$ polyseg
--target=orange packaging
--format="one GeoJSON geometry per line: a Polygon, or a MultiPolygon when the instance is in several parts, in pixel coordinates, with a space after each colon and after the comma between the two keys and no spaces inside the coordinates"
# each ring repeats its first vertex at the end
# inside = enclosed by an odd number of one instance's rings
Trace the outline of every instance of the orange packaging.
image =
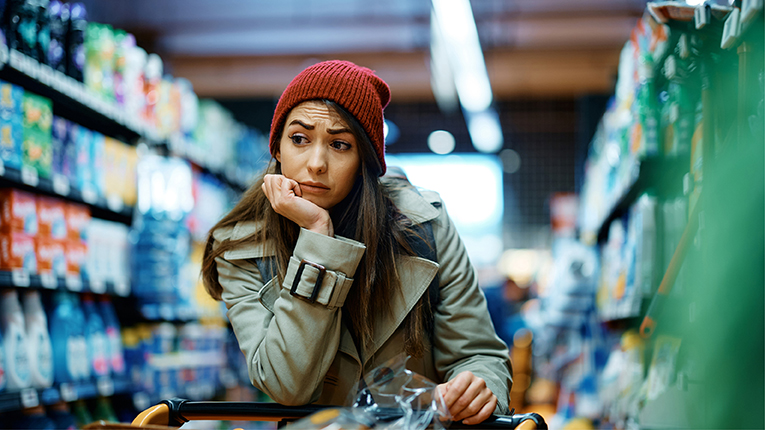
{"type": "Polygon", "coordinates": [[[51,274],[55,276],[66,276],[67,265],[64,241],[43,237],[36,237],[35,244],[38,272],[40,274],[51,274]]]}
{"type": "Polygon", "coordinates": [[[38,225],[38,236],[56,239],[63,239],[67,237],[67,226],[65,214],[65,208],[66,204],[61,200],[53,197],[41,196],[37,196],[36,202],[38,225]]]}
{"type": "Polygon", "coordinates": [[[37,266],[34,237],[21,232],[5,232],[0,235],[0,269],[9,271],[22,269],[29,273],[33,274],[37,272],[37,266]]]}
{"type": "Polygon", "coordinates": [[[86,243],[80,240],[67,240],[65,243],[65,252],[67,268],[67,273],[70,275],[79,275],[86,272],[86,265],[88,250],[86,243]]]}
{"type": "Polygon", "coordinates": [[[36,195],[13,188],[0,189],[0,226],[3,232],[23,232],[29,235],[36,235],[38,230],[38,224],[36,204],[36,195]]]}
{"type": "Polygon", "coordinates": [[[86,236],[87,228],[90,222],[91,216],[90,209],[86,206],[74,203],[66,203],[64,208],[67,232],[66,237],[73,240],[85,240],[86,236]]]}

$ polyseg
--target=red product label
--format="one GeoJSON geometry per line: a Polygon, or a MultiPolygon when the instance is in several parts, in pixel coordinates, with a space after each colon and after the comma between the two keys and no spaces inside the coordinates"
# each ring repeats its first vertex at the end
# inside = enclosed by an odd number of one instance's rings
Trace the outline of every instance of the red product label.
{"type": "Polygon", "coordinates": [[[37,263],[36,259],[34,238],[32,236],[18,232],[7,232],[0,234],[0,269],[5,270],[13,270],[24,269],[29,273],[37,273],[37,263]]]}
{"type": "Polygon", "coordinates": [[[58,199],[51,197],[38,196],[37,201],[38,235],[58,239],[63,239],[67,236],[67,232],[65,212],[65,203],[58,199]]]}
{"type": "Polygon", "coordinates": [[[85,232],[90,222],[91,216],[90,209],[86,206],[73,203],[67,203],[65,207],[65,212],[67,231],[67,237],[76,240],[85,239],[85,232]]]}
{"type": "Polygon", "coordinates": [[[38,273],[43,274],[52,274],[56,276],[66,276],[67,264],[65,246],[63,241],[41,237],[35,239],[38,273]]]}
{"type": "Polygon", "coordinates": [[[30,235],[36,235],[38,227],[36,203],[36,195],[12,188],[0,189],[0,205],[2,209],[0,212],[0,223],[4,232],[14,231],[26,233],[30,235]]]}
{"type": "Polygon", "coordinates": [[[67,272],[72,275],[79,275],[86,263],[88,249],[86,244],[79,240],[68,240],[65,245],[65,249],[67,266],[67,272]]]}

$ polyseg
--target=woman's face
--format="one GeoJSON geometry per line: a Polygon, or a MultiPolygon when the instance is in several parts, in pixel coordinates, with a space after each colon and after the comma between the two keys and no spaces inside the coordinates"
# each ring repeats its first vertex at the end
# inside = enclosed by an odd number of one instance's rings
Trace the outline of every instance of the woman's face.
{"type": "Polygon", "coordinates": [[[281,163],[281,171],[284,176],[299,183],[302,193],[302,197],[325,209],[332,208],[349,194],[360,171],[360,155],[357,140],[351,132],[349,125],[345,123],[337,113],[333,112],[321,101],[306,101],[293,108],[287,117],[276,155],[276,159],[281,163]]]}

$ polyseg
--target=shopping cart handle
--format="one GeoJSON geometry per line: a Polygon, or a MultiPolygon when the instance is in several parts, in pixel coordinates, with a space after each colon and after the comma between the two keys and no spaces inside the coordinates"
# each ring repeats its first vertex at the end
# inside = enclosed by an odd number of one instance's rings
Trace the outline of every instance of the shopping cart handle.
{"type": "MultiPolygon", "coordinates": [[[[276,403],[252,402],[198,401],[190,401],[183,399],[168,399],[144,411],[132,422],[133,426],[142,427],[149,425],[179,426],[186,422],[194,420],[233,420],[256,421],[291,421],[299,419],[331,406],[321,405],[287,406],[276,403]]],[[[535,413],[509,415],[493,415],[480,424],[480,428],[493,429],[548,429],[543,417],[535,413]]],[[[400,417],[400,413],[394,409],[383,412],[377,417],[387,421],[400,417]]],[[[455,421],[449,428],[463,429],[478,428],[455,421]]]]}

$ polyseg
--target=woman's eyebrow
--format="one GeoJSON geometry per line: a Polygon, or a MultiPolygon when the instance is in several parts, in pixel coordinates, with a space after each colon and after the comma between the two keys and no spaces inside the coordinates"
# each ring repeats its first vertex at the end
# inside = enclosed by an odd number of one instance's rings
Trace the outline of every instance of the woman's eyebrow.
{"type": "Polygon", "coordinates": [[[338,129],[326,129],[327,133],[331,134],[335,135],[333,134],[351,133],[351,130],[348,128],[340,128],[338,129]]]}
{"type": "Polygon", "coordinates": [[[297,124],[308,130],[312,130],[316,127],[315,126],[306,124],[303,122],[299,120],[295,119],[296,120],[291,121],[289,125],[291,126],[292,125],[297,124]]]}

